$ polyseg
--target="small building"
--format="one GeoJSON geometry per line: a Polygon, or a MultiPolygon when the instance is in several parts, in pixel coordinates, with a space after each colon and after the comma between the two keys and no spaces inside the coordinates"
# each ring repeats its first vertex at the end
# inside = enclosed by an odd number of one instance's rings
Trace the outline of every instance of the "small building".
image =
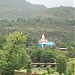
{"type": "Polygon", "coordinates": [[[44,48],[44,46],[48,41],[45,37],[45,35],[43,34],[41,39],[39,40],[38,47],[40,47],[44,48]]]}
{"type": "Polygon", "coordinates": [[[52,47],[56,44],[54,42],[50,41],[47,40],[49,39],[46,39],[44,34],[43,34],[41,39],[40,39],[38,43],[38,47],[42,47],[43,50],[44,46],[47,47],[52,47]]]}

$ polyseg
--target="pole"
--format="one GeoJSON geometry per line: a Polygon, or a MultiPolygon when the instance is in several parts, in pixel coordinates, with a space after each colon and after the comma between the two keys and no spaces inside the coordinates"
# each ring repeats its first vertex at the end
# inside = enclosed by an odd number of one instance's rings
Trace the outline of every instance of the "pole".
{"type": "Polygon", "coordinates": [[[42,50],[44,48],[44,44],[42,44],[42,50]]]}

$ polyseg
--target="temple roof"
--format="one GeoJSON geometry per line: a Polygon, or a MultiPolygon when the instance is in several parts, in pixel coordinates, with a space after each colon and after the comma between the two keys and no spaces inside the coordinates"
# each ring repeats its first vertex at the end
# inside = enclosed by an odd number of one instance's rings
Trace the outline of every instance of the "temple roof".
{"type": "Polygon", "coordinates": [[[45,39],[45,35],[43,33],[42,38],[45,39]]]}

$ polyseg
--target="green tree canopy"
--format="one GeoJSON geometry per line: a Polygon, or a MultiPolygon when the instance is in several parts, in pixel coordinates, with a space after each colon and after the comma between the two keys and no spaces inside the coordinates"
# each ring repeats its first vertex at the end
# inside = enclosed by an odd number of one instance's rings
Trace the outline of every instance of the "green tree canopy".
{"type": "Polygon", "coordinates": [[[61,74],[66,72],[66,66],[67,60],[65,56],[63,55],[58,55],[57,58],[56,63],[57,61],[57,73],[58,71],[60,75],[61,75],[61,74]]]}
{"type": "Polygon", "coordinates": [[[14,71],[17,70],[21,70],[19,69],[26,68],[28,63],[29,61],[30,63],[30,59],[25,50],[25,49],[24,45],[27,39],[27,35],[24,35],[23,33],[17,32],[16,32],[9,34],[6,38],[6,43],[4,47],[4,50],[1,50],[0,53],[0,70],[2,70],[2,75],[11,75],[9,74],[14,75],[14,71]]]}

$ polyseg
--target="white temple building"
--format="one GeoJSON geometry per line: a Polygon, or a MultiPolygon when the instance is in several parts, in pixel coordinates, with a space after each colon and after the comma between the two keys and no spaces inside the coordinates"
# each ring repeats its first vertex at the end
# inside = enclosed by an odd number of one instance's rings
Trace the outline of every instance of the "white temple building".
{"type": "Polygon", "coordinates": [[[38,46],[38,47],[42,47],[43,50],[45,44],[46,47],[51,46],[51,47],[55,45],[55,43],[51,41],[48,41],[45,36],[44,33],[39,41],[38,46]]]}
{"type": "Polygon", "coordinates": [[[45,35],[43,34],[41,39],[39,41],[40,44],[45,44],[49,41],[45,38],[45,35]]]}
{"type": "Polygon", "coordinates": [[[42,49],[44,47],[44,43],[45,45],[48,41],[45,37],[45,35],[43,34],[41,39],[39,41],[39,45],[42,45],[42,49]]]}

